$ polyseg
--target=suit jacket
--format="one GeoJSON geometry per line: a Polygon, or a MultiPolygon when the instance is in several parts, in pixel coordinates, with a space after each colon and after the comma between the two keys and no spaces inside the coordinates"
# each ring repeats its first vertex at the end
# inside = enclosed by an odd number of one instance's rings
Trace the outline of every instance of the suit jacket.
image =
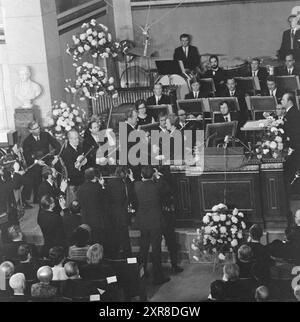
{"type": "MultiPolygon", "coordinates": [[[[220,113],[216,113],[215,115],[214,113],[214,123],[224,123],[225,121],[225,120],[224,116],[220,113]]],[[[240,121],[240,117],[239,112],[230,112],[231,121],[240,121]]]]}
{"type": "MultiPolygon", "coordinates": [[[[276,75],[280,76],[284,76],[289,75],[288,72],[288,70],[286,66],[282,66],[276,69],[276,75]]],[[[295,67],[294,66],[292,73],[292,75],[300,76],[300,72],[299,68],[295,67]]]]}
{"type": "Polygon", "coordinates": [[[23,152],[25,160],[26,160],[27,166],[29,166],[33,163],[36,158],[40,158],[49,153],[50,149],[49,148],[50,146],[55,149],[55,153],[58,154],[60,150],[60,143],[52,136],[47,132],[41,132],[40,135],[40,140],[36,141],[32,134],[26,137],[23,143],[23,152]]]}
{"type": "MultiPolygon", "coordinates": [[[[265,83],[268,76],[268,72],[266,68],[264,67],[259,67],[258,69],[257,76],[260,82],[261,82],[265,83]]],[[[249,71],[244,75],[247,77],[251,77],[253,76],[251,67],[250,66],[250,71],[249,71]]]]}
{"type": "Polygon", "coordinates": [[[288,111],[285,116],[285,120],[286,120],[284,125],[285,135],[290,138],[290,147],[294,149],[298,152],[300,152],[300,125],[299,127],[300,121],[300,113],[298,109],[297,108],[293,106],[288,111]]]}
{"type": "Polygon", "coordinates": [[[188,57],[186,57],[185,52],[184,52],[182,47],[180,47],[176,48],[173,55],[173,59],[178,61],[180,60],[182,61],[185,68],[188,69],[193,70],[200,65],[200,56],[197,47],[193,46],[190,45],[188,48],[188,57]]]}
{"type": "Polygon", "coordinates": [[[222,89],[224,86],[223,82],[225,82],[227,78],[226,71],[219,67],[217,71],[214,72],[213,70],[208,70],[204,73],[203,78],[211,78],[214,80],[216,88],[217,91],[222,89]]]}
{"type": "Polygon", "coordinates": [[[79,227],[82,223],[82,218],[80,214],[74,214],[68,211],[64,214],[63,218],[63,222],[64,230],[66,241],[68,246],[71,246],[71,237],[73,233],[74,230],[79,227]]]}
{"type": "MultiPolygon", "coordinates": [[[[197,97],[196,96],[197,100],[199,98],[204,98],[211,97],[211,94],[206,92],[200,92],[199,90],[197,97]]],[[[195,99],[194,94],[193,92],[189,92],[189,93],[185,95],[185,99],[195,99]]]]}
{"type": "Polygon", "coordinates": [[[86,154],[92,147],[93,149],[86,158],[87,158],[87,163],[85,167],[85,168],[94,167],[95,167],[96,163],[96,157],[98,144],[95,140],[93,136],[91,134],[89,130],[85,133],[85,134],[82,146],[83,150],[83,152],[86,154]]]}
{"type": "MultiPolygon", "coordinates": [[[[158,105],[171,104],[171,101],[169,96],[165,94],[162,94],[161,98],[158,102],[158,105]]],[[[152,105],[156,105],[156,100],[155,95],[150,96],[147,100],[147,104],[148,106],[152,105]]]]}
{"type": "Polygon", "coordinates": [[[108,182],[106,187],[108,200],[110,217],[113,219],[114,226],[118,227],[123,226],[128,227],[130,219],[128,215],[128,207],[129,203],[134,204],[134,193],[133,188],[134,190],[133,183],[125,182],[120,178],[111,178],[108,182]]]}
{"type": "Polygon", "coordinates": [[[46,249],[50,249],[51,247],[58,246],[64,246],[65,244],[65,239],[63,227],[63,223],[61,215],[57,212],[52,211],[54,212],[47,211],[43,209],[40,209],[38,216],[38,220],[37,220],[43,234],[46,249]]]}
{"type": "Polygon", "coordinates": [[[96,233],[100,230],[105,228],[106,222],[105,223],[106,202],[106,198],[104,192],[102,188],[98,182],[95,183],[90,181],[86,181],[79,189],[78,194],[78,199],[81,207],[82,221],[84,224],[88,224],[91,228],[94,233],[96,233]]]}
{"type": "MultiPolygon", "coordinates": [[[[275,96],[278,103],[282,102],[281,101],[282,96],[284,95],[285,91],[281,90],[280,88],[276,88],[276,91],[275,96]]],[[[270,93],[271,92],[267,89],[266,89],[262,92],[262,96],[271,96],[270,93]]]]}
{"type": "Polygon", "coordinates": [[[67,169],[69,180],[69,184],[72,185],[77,186],[81,185],[84,181],[84,175],[83,171],[79,171],[79,170],[75,168],[75,163],[77,159],[77,157],[83,153],[81,148],[79,146],[76,152],[75,150],[74,150],[69,143],[63,151],[61,155],[67,169]]]}
{"type": "Polygon", "coordinates": [[[298,62],[300,59],[300,30],[297,30],[294,37],[294,43],[293,50],[291,50],[291,29],[290,29],[283,31],[281,46],[278,52],[279,56],[280,59],[284,60],[286,55],[287,54],[291,52],[295,55],[295,58],[298,62]]]}
{"type": "Polygon", "coordinates": [[[145,181],[138,181],[134,183],[134,186],[137,203],[137,209],[136,222],[138,227],[142,230],[161,229],[162,221],[162,205],[164,198],[169,192],[169,188],[166,183],[161,181],[155,182],[151,180],[145,181]]]}

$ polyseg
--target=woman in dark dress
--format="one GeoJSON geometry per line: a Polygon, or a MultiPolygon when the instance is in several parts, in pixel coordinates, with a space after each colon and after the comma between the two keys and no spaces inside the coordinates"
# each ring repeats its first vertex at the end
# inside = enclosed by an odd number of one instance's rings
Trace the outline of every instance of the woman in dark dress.
{"type": "Polygon", "coordinates": [[[147,114],[146,101],[142,99],[137,101],[136,101],[135,105],[138,116],[137,126],[145,125],[149,124],[154,123],[154,121],[153,117],[147,114]]]}

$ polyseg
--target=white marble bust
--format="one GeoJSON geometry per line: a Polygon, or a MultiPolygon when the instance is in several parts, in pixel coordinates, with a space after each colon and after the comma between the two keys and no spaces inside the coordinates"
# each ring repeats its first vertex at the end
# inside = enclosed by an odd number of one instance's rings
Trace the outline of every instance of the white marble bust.
{"type": "Polygon", "coordinates": [[[30,79],[31,74],[30,69],[28,66],[24,66],[20,68],[19,73],[19,82],[15,87],[15,95],[21,103],[21,107],[24,108],[30,108],[33,106],[32,101],[40,95],[42,90],[40,85],[34,82],[30,79]]]}

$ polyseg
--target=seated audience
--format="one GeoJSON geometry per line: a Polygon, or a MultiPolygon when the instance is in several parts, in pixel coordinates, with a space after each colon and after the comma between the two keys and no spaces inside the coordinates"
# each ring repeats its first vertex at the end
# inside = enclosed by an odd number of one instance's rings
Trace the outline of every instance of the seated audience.
{"type": "Polygon", "coordinates": [[[38,215],[38,223],[42,231],[44,239],[44,246],[43,251],[46,256],[48,255],[49,249],[55,246],[65,246],[65,239],[64,235],[62,218],[59,212],[54,210],[56,205],[54,198],[46,195],[42,197],[40,204],[40,211],[38,215]]]}
{"type": "Polygon", "coordinates": [[[10,297],[9,302],[26,302],[28,299],[24,292],[25,292],[26,282],[25,275],[22,273],[17,273],[13,275],[12,275],[9,280],[9,284],[11,288],[13,291],[13,295],[10,297]]]}
{"type": "Polygon", "coordinates": [[[64,248],[62,247],[54,247],[50,249],[49,254],[49,258],[51,262],[52,266],[53,277],[52,279],[53,281],[62,280],[66,280],[67,278],[65,272],[63,264],[64,266],[65,259],[64,248]]]}
{"type": "Polygon", "coordinates": [[[57,293],[57,288],[49,284],[51,282],[53,277],[53,273],[51,267],[47,266],[43,266],[41,267],[40,267],[37,273],[37,277],[39,281],[39,283],[33,284],[31,287],[31,296],[34,298],[50,299],[54,297],[57,293]]]}
{"type": "Polygon", "coordinates": [[[259,286],[255,291],[255,301],[258,302],[267,302],[269,298],[269,291],[267,287],[265,286],[259,286]]]}
{"type": "Polygon", "coordinates": [[[148,114],[147,113],[147,109],[146,102],[143,98],[135,102],[135,107],[138,115],[137,118],[137,126],[143,125],[150,124],[155,122],[154,118],[148,114]]]}
{"type": "Polygon", "coordinates": [[[253,58],[250,65],[250,69],[245,76],[256,77],[258,78],[260,85],[261,91],[265,91],[266,89],[266,80],[268,76],[268,72],[266,68],[261,66],[260,67],[261,62],[259,58],[253,58]]]}
{"type": "Polygon", "coordinates": [[[90,239],[90,235],[89,231],[81,226],[79,226],[73,233],[71,239],[74,243],[74,245],[70,246],[69,249],[68,254],[68,258],[73,261],[80,262],[86,262],[87,258],[87,252],[90,246],[89,243],[90,239]]]}
{"type": "Polygon", "coordinates": [[[225,83],[227,76],[226,77],[226,72],[220,67],[219,66],[219,61],[218,56],[212,54],[209,58],[209,66],[208,70],[204,73],[203,77],[206,78],[211,78],[214,80],[216,91],[217,93],[221,91],[225,88],[225,83]]]}
{"type": "Polygon", "coordinates": [[[64,214],[63,219],[63,224],[66,242],[69,247],[71,244],[71,240],[73,232],[82,224],[82,218],[80,213],[81,209],[81,208],[78,201],[74,200],[75,201],[72,201],[69,207],[69,211],[64,214]]]}
{"type": "Polygon", "coordinates": [[[224,297],[226,296],[225,291],[225,287],[226,285],[224,281],[222,280],[215,280],[215,281],[211,283],[210,288],[211,291],[209,297],[208,296],[209,301],[213,301],[214,302],[219,301],[223,301],[227,298],[224,297]]]}
{"type": "Polygon", "coordinates": [[[38,265],[34,258],[33,259],[32,250],[30,246],[26,244],[23,244],[19,246],[18,253],[18,257],[17,258],[19,262],[15,267],[15,273],[22,273],[24,274],[27,281],[31,281],[36,279],[37,269],[38,271],[38,265]]]}
{"type": "Polygon", "coordinates": [[[153,105],[158,105],[171,104],[171,101],[169,96],[165,94],[163,94],[163,88],[162,84],[158,83],[154,85],[154,91],[153,89],[154,94],[147,99],[147,104],[148,106],[153,105]]]}
{"type": "Polygon", "coordinates": [[[191,86],[192,91],[185,95],[185,99],[196,99],[208,97],[212,96],[210,94],[206,92],[200,91],[201,87],[201,85],[197,80],[193,80],[195,81],[192,81],[191,86]]]}
{"type": "Polygon", "coordinates": [[[10,277],[14,274],[14,266],[12,262],[6,261],[0,264],[0,274],[1,282],[0,294],[0,298],[6,298],[13,294],[12,290],[9,285],[9,281],[10,277]]]}
{"type": "Polygon", "coordinates": [[[107,277],[116,275],[114,271],[107,265],[102,262],[103,256],[103,247],[99,244],[94,244],[88,249],[87,254],[87,263],[86,265],[82,265],[79,270],[81,278],[87,280],[91,280],[102,279],[107,277]]]}
{"type": "Polygon", "coordinates": [[[253,278],[253,270],[252,272],[253,266],[253,253],[251,247],[247,245],[241,245],[238,250],[238,255],[237,264],[239,267],[239,277],[242,278],[253,278]]]}
{"type": "Polygon", "coordinates": [[[235,112],[231,112],[229,109],[229,105],[227,101],[222,101],[219,106],[220,110],[220,113],[214,113],[214,123],[221,123],[235,121],[239,121],[239,112],[233,111],[235,112]]]}
{"type": "Polygon", "coordinates": [[[275,76],[271,75],[270,74],[267,78],[267,86],[266,90],[262,92],[262,96],[271,96],[275,97],[277,102],[280,103],[283,95],[285,92],[279,88],[277,87],[276,78],[275,76]]]}

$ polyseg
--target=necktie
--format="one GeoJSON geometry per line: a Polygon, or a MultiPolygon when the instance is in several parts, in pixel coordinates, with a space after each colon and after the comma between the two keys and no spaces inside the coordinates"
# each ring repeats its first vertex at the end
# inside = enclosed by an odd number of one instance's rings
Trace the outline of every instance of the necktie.
{"type": "Polygon", "coordinates": [[[194,92],[194,98],[197,99],[197,94],[198,93],[194,92]]]}
{"type": "Polygon", "coordinates": [[[232,97],[234,96],[234,92],[231,91],[230,94],[231,98],[232,97]]]}
{"type": "Polygon", "coordinates": [[[184,47],[186,59],[188,56],[188,54],[187,49],[188,51],[187,47],[184,47]]]}
{"type": "Polygon", "coordinates": [[[291,49],[295,49],[293,48],[294,46],[294,39],[295,33],[294,35],[294,30],[291,30],[291,49]]]}
{"type": "Polygon", "coordinates": [[[224,116],[225,122],[228,122],[228,116],[224,116]]]}
{"type": "Polygon", "coordinates": [[[253,71],[253,77],[256,77],[256,73],[257,72],[253,71]]]}
{"type": "Polygon", "coordinates": [[[289,69],[289,73],[287,74],[292,75],[292,71],[293,70],[289,69]]]}

